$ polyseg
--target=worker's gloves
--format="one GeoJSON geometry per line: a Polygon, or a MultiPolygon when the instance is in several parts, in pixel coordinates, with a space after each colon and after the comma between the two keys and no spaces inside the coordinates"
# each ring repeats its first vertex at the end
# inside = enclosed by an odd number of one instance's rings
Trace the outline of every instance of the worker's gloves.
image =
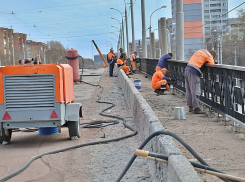
{"type": "Polygon", "coordinates": [[[172,83],[173,82],[176,82],[176,80],[171,78],[172,83]]]}

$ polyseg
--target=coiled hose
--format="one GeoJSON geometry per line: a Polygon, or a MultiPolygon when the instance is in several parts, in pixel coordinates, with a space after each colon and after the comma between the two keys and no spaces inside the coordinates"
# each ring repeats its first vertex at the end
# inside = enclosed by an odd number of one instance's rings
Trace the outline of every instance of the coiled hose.
{"type": "Polygon", "coordinates": [[[122,120],[123,120],[123,125],[130,130],[134,132],[133,133],[128,135],[112,139],[100,141],[92,142],[87,143],[83,144],[76,145],[65,148],[60,149],[44,153],[38,155],[32,158],[22,167],[18,170],[11,174],[1,179],[0,178],[0,182],[3,182],[17,175],[22,172],[34,161],[39,158],[43,157],[43,156],[57,153],[62,152],[69,150],[87,146],[95,145],[100,144],[105,144],[110,142],[114,142],[122,140],[136,135],[137,133],[137,131],[128,125],[127,126],[125,118],[117,116],[106,114],[102,113],[105,111],[115,106],[115,104],[111,102],[100,101],[101,97],[102,96],[100,96],[104,89],[102,86],[98,85],[91,84],[83,81],[80,82],[82,82],[89,85],[98,87],[102,90],[97,94],[98,98],[95,102],[108,104],[112,105],[104,109],[99,113],[100,115],[112,118],[116,118],[122,120]]]}

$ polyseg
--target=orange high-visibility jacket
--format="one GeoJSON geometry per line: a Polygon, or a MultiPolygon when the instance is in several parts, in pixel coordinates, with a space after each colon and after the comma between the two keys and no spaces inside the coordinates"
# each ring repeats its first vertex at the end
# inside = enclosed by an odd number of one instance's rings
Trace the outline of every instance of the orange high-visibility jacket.
{"type": "Polygon", "coordinates": [[[135,54],[132,54],[130,57],[130,61],[134,61],[135,57],[136,58],[135,54]]]}
{"type": "Polygon", "coordinates": [[[192,67],[199,71],[201,73],[202,73],[200,69],[203,65],[203,64],[207,62],[208,63],[214,64],[214,61],[212,56],[209,52],[208,50],[202,49],[203,50],[199,50],[195,52],[191,58],[188,63],[188,66],[192,67]]]}
{"type": "Polygon", "coordinates": [[[123,59],[122,61],[119,57],[119,59],[117,59],[117,64],[122,65],[123,63],[123,59]]]}
{"type": "Polygon", "coordinates": [[[109,61],[110,59],[114,59],[116,56],[114,53],[110,52],[109,51],[108,56],[109,61]]]}
{"type": "Polygon", "coordinates": [[[157,82],[161,80],[162,80],[163,76],[164,76],[162,72],[160,70],[158,71],[157,71],[153,74],[152,81],[151,83],[153,88],[154,88],[157,82]]]}
{"type": "Polygon", "coordinates": [[[119,58],[117,61],[117,64],[122,65],[123,63],[125,64],[122,66],[121,67],[127,75],[128,73],[129,75],[129,70],[130,70],[129,66],[126,66],[126,63],[124,63],[126,61],[125,59],[124,61],[119,58]]]}

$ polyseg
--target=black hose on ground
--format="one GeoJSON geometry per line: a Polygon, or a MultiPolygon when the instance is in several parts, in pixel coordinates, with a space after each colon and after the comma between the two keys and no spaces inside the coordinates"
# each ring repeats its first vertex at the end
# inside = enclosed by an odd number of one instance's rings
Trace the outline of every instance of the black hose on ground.
{"type": "Polygon", "coordinates": [[[116,120],[111,120],[109,121],[93,121],[88,123],[84,123],[80,124],[82,127],[83,128],[99,128],[106,127],[110,125],[114,125],[120,123],[116,120]]]}
{"type": "Polygon", "coordinates": [[[97,94],[98,100],[97,98],[96,102],[101,103],[111,104],[112,105],[106,108],[101,111],[100,112],[99,114],[106,117],[114,118],[119,119],[123,121],[123,125],[130,130],[133,131],[133,134],[127,135],[124,137],[126,138],[136,135],[138,132],[134,129],[128,125],[126,123],[126,119],[122,117],[114,115],[104,114],[103,112],[109,109],[110,109],[115,106],[115,104],[111,102],[105,101],[100,101],[101,97],[102,96],[100,96],[104,89],[101,85],[88,83],[83,81],[80,82],[93,86],[99,87],[102,90],[97,94]]]}
{"type": "Polygon", "coordinates": [[[103,91],[104,90],[102,86],[98,85],[91,84],[86,82],[82,81],[83,83],[101,88],[101,90],[97,96],[98,96],[98,100],[95,102],[101,103],[105,103],[110,104],[112,105],[102,110],[99,114],[103,116],[120,119],[121,120],[123,120],[123,123],[125,127],[132,131],[133,131],[133,133],[128,135],[112,139],[100,141],[92,142],[87,143],[83,144],[76,145],[61,149],[48,152],[41,154],[38,155],[32,158],[22,167],[18,170],[11,174],[1,179],[0,178],[0,182],[3,182],[17,175],[23,171],[34,161],[39,158],[43,157],[43,156],[57,153],[62,152],[69,150],[87,146],[95,145],[100,144],[105,144],[110,142],[114,142],[122,140],[136,135],[137,133],[137,131],[131,127],[126,124],[126,122],[125,118],[122,117],[105,114],[103,112],[115,106],[115,104],[110,102],[99,101],[101,98],[101,96],[100,96],[103,91]]]}
{"type": "MultiPolygon", "coordinates": [[[[204,165],[209,166],[192,148],[186,143],[177,135],[169,131],[161,130],[163,131],[159,131],[155,132],[146,138],[144,142],[140,145],[138,149],[142,150],[145,145],[153,138],[159,135],[168,135],[173,137],[174,138],[184,146],[199,162],[204,165]]],[[[121,173],[120,175],[116,180],[116,182],[120,182],[120,181],[126,173],[136,158],[137,156],[134,154],[131,158],[128,163],[124,169],[121,173]]],[[[226,179],[220,178],[221,179],[226,182],[231,182],[231,181],[226,179]]]]}

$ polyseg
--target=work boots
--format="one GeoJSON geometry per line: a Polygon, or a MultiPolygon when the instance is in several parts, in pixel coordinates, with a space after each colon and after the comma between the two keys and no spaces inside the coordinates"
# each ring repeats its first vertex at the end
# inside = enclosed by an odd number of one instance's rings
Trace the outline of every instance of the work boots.
{"type": "Polygon", "coordinates": [[[194,110],[194,114],[206,114],[206,112],[201,110],[200,108],[195,108],[194,110]]]}
{"type": "Polygon", "coordinates": [[[153,91],[159,95],[166,95],[166,93],[164,93],[164,91],[160,89],[156,89],[158,90],[153,91]]]}

